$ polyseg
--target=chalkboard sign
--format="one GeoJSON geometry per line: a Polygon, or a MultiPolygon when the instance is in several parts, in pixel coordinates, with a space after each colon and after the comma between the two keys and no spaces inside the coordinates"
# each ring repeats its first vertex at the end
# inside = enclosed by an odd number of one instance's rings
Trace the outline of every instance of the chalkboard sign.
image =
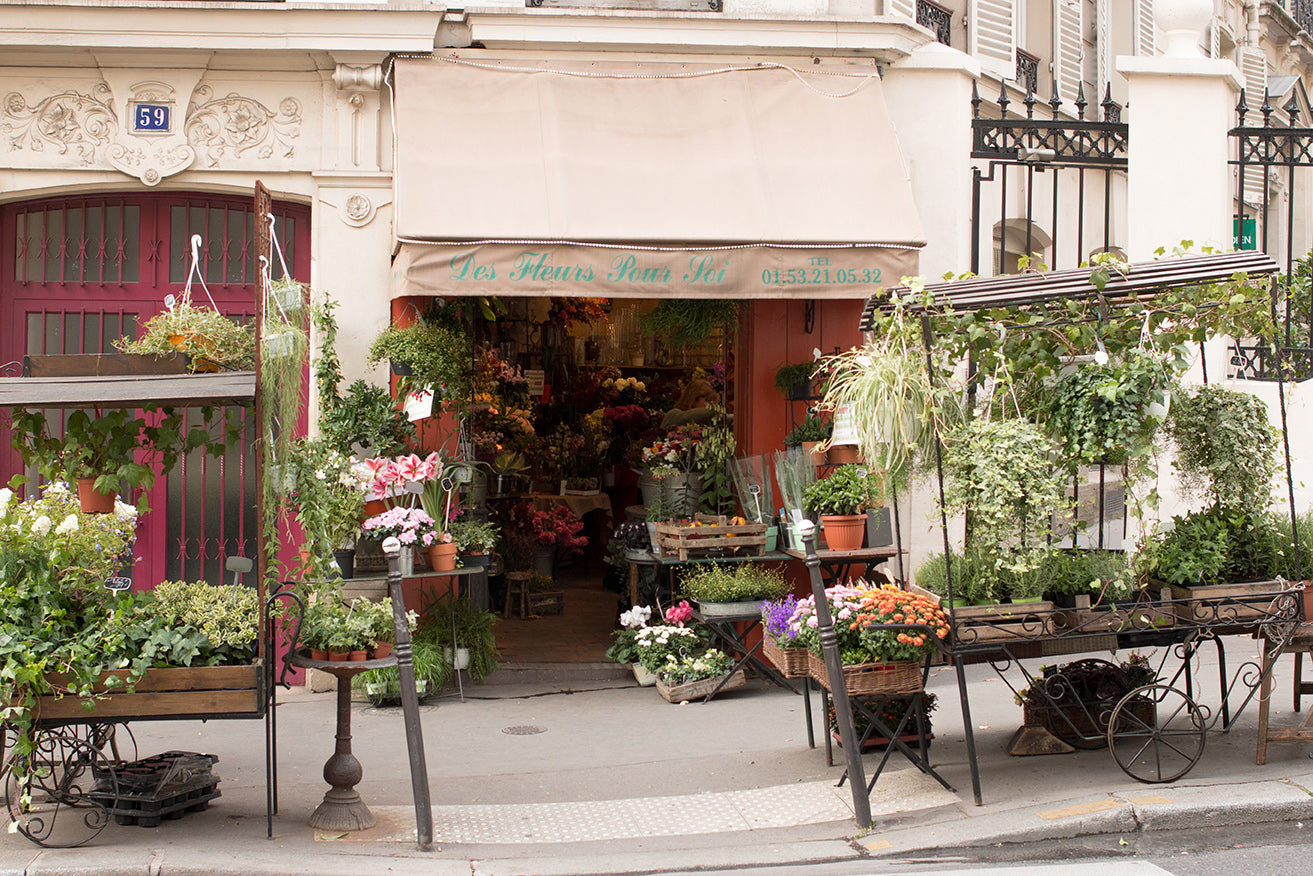
{"type": "Polygon", "coordinates": [[[114,576],[106,579],[103,586],[112,591],[124,591],[130,589],[133,581],[130,577],[114,576]]]}

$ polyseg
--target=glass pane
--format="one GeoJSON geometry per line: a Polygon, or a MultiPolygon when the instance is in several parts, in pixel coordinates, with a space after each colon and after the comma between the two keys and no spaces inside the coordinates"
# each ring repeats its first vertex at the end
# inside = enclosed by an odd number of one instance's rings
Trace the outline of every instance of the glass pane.
{"type": "Polygon", "coordinates": [[[139,282],[140,268],[140,253],[141,225],[140,206],[130,205],[125,208],[124,223],[122,235],[124,243],[123,252],[121,283],[134,283],[139,282]]]}
{"type": "Polygon", "coordinates": [[[84,271],[84,282],[91,284],[103,283],[104,205],[91,205],[86,209],[83,247],[84,271]]]}
{"type": "Polygon", "coordinates": [[[83,216],[84,212],[81,208],[74,207],[67,210],[67,242],[65,254],[64,278],[65,282],[80,283],[85,282],[83,253],[85,244],[83,216]]]}
{"type": "Polygon", "coordinates": [[[246,255],[250,247],[245,233],[247,224],[246,219],[250,215],[247,211],[229,210],[226,215],[227,222],[225,256],[227,263],[223,283],[239,285],[248,281],[244,279],[246,255]]]}
{"type": "Polygon", "coordinates": [[[61,250],[64,232],[64,215],[62,210],[49,210],[47,214],[46,236],[44,244],[44,260],[43,281],[48,282],[59,282],[61,278],[61,250]]]}
{"type": "Polygon", "coordinates": [[[41,352],[47,354],[58,354],[62,349],[60,334],[61,323],[56,315],[51,315],[45,319],[44,330],[44,344],[41,352]]]}
{"type": "Polygon", "coordinates": [[[62,354],[75,354],[83,352],[81,348],[81,314],[75,313],[65,313],[63,319],[63,347],[57,351],[62,354]]]}
{"type": "Polygon", "coordinates": [[[25,278],[24,271],[27,247],[25,237],[28,214],[19,212],[16,216],[14,275],[15,282],[23,282],[25,278]]]}
{"type": "Polygon", "coordinates": [[[26,354],[36,355],[44,352],[43,337],[43,321],[41,313],[27,313],[27,335],[25,349],[26,354]]]}
{"type": "Polygon", "coordinates": [[[225,212],[222,208],[212,207],[208,212],[206,231],[203,242],[205,257],[204,275],[208,283],[222,284],[224,280],[226,245],[226,229],[225,212]]]}
{"type": "Polygon", "coordinates": [[[102,320],[102,332],[100,340],[100,350],[106,352],[111,351],[115,340],[122,336],[119,329],[124,315],[117,313],[104,313],[102,320]]]}
{"type": "Polygon", "coordinates": [[[123,210],[121,205],[107,205],[105,209],[104,231],[101,240],[103,246],[101,275],[100,282],[106,284],[122,282],[122,256],[121,243],[123,232],[123,210]]]}
{"type": "Polygon", "coordinates": [[[169,282],[173,284],[181,284],[185,282],[187,265],[186,220],[185,208],[181,206],[174,206],[170,208],[169,251],[171,255],[169,262],[169,282]],[[182,253],[181,259],[177,254],[182,253]]]}
{"type": "Polygon", "coordinates": [[[101,313],[90,312],[83,314],[82,323],[81,352],[88,353],[97,353],[108,352],[101,345],[101,313]]]}

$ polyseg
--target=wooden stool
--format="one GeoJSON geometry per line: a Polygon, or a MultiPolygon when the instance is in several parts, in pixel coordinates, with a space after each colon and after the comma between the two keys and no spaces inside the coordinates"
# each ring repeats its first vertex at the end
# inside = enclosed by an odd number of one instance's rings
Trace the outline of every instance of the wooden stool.
{"type": "Polygon", "coordinates": [[[529,572],[523,571],[519,572],[510,572],[505,575],[506,581],[506,589],[503,613],[503,617],[510,618],[512,606],[518,601],[519,617],[524,618],[529,616],[528,605],[528,583],[533,573],[529,572]]]}
{"type": "MultiPolygon", "coordinates": [[[[1313,711],[1309,713],[1293,728],[1269,728],[1269,712],[1271,689],[1271,672],[1264,675],[1260,690],[1256,764],[1261,765],[1266,762],[1266,747],[1269,742],[1290,742],[1313,741],[1313,729],[1310,725],[1313,711]]],[[[1294,654],[1295,666],[1293,691],[1294,711],[1298,713],[1301,707],[1301,695],[1313,694],[1313,682],[1303,682],[1302,677],[1303,654],[1313,653],[1313,622],[1299,625],[1284,652],[1294,654]]],[[[1268,668],[1268,641],[1262,639],[1262,667],[1268,668]]]]}

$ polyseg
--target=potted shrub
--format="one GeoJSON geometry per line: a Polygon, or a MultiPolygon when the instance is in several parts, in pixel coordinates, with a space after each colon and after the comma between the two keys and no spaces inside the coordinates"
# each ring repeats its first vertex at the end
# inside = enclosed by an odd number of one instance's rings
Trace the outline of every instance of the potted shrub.
{"type": "Polygon", "coordinates": [[[488,522],[463,517],[449,524],[448,530],[451,534],[466,565],[487,565],[491,554],[497,545],[500,531],[498,526],[488,522]]]}
{"type": "Polygon", "coordinates": [[[801,363],[786,363],[779,366],[775,372],[774,385],[788,400],[805,400],[813,397],[813,387],[812,376],[817,366],[815,360],[801,363]]]}
{"type": "Polygon", "coordinates": [[[805,453],[813,466],[823,464],[825,460],[825,454],[816,450],[819,444],[829,440],[832,434],[833,425],[832,420],[810,411],[806,417],[785,435],[783,443],[786,448],[799,447],[805,453]]]}
{"type": "Polygon", "coordinates": [[[832,550],[855,550],[861,547],[865,534],[866,523],[865,510],[872,502],[872,480],[867,469],[856,465],[844,465],[836,468],[826,477],[815,482],[804,490],[805,509],[820,516],[828,547],[832,550]]]}
{"type": "Polygon", "coordinates": [[[613,641],[604,655],[607,659],[630,666],[640,686],[650,686],[656,683],[656,676],[641,664],[638,643],[638,631],[645,628],[652,612],[650,607],[636,605],[621,614],[619,619],[621,627],[613,632],[613,641]]]}
{"type": "Polygon", "coordinates": [[[790,591],[790,586],[778,569],[755,563],[739,563],[735,564],[712,563],[697,566],[681,580],[680,587],[683,594],[697,603],[704,617],[750,614],[755,615],[760,611],[760,604],[763,600],[780,598],[790,591]]]}
{"type": "Polygon", "coordinates": [[[467,597],[432,599],[424,606],[417,635],[442,647],[446,663],[459,669],[457,649],[468,652],[468,664],[465,668],[472,680],[479,681],[497,669],[497,655],[494,631],[495,615],[479,608],[467,597]]]}
{"type": "Polygon", "coordinates": [[[194,450],[203,448],[212,455],[222,452],[223,440],[212,437],[208,429],[211,419],[184,432],[181,427],[183,421],[171,408],[163,407],[157,424],[153,425],[130,409],[74,410],[68,416],[61,436],[54,435],[44,411],[14,409],[11,416],[12,442],[27,465],[35,467],[43,477],[52,480],[63,480],[109,499],[98,510],[113,509],[113,496],[123,487],[138,491],[137,502],[140,510],[146,510],[146,493],[154,484],[156,472],[169,473],[181,457],[194,450]]]}

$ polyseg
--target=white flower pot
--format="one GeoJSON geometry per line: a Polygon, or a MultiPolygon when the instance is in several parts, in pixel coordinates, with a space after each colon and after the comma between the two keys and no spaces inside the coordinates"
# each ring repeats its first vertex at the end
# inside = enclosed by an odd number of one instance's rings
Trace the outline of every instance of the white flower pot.
{"type": "Polygon", "coordinates": [[[454,661],[451,648],[444,648],[443,654],[445,659],[453,665],[456,670],[464,670],[468,668],[470,660],[470,653],[468,649],[463,647],[456,647],[455,652],[454,661]]]}

